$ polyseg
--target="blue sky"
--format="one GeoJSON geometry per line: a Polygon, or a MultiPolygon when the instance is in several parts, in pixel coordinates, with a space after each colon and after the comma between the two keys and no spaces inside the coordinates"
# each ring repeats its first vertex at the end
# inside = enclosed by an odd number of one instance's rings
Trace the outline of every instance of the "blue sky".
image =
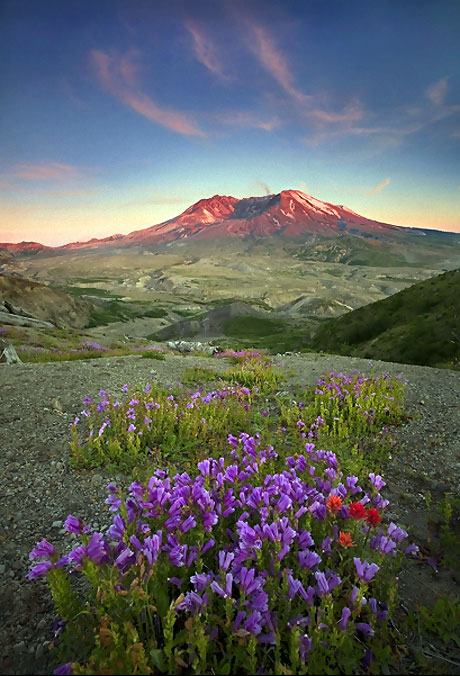
{"type": "Polygon", "coordinates": [[[273,2],[141,0],[3,0],[0,6],[0,56],[3,105],[0,114],[0,241],[34,240],[53,245],[147,227],[180,213],[196,200],[218,194],[247,197],[297,188],[327,202],[344,204],[367,217],[401,225],[460,231],[460,2],[330,0],[273,2]]]}

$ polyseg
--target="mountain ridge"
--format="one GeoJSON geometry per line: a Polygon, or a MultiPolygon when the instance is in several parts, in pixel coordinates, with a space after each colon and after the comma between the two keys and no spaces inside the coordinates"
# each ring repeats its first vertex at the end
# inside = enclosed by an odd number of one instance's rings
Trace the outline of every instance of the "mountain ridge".
{"type": "Polygon", "coordinates": [[[260,197],[237,198],[225,195],[216,195],[198,200],[179,215],[160,223],[124,235],[116,234],[101,238],[72,242],[56,247],[47,246],[36,242],[0,243],[0,252],[16,255],[66,251],[70,249],[117,247],[163,243],[186,239],[201,240],[215,238],[237,237],[241,238],[279,235],[289,238],[301,238],[306,236],[337,237],[344,235],[363,237],[376,244],[401,233],[411,233],[415,236],[424,237],[429,233],[442,234],[448,237],[459,234],[446,231],[421,229],[389,224],[362,216],[345,206],[322,201],[298,190],[291,189],[260,197]]]}

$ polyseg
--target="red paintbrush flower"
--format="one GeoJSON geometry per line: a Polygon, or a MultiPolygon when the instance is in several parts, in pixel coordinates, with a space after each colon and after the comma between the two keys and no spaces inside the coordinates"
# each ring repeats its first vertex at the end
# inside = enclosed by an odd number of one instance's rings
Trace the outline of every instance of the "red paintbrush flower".
{"type": "Polygon", "coordinates": [[[342,505],[342,500],[339,496],[335,495],[330,495],[327,500],[326,503],[326,507],[329,513],[333,515],[334,515],[341,509],[342,505]]]}
{"type": "Polygon", "coordinates": [[[366,512],[364,507],[361,502],[357,502],[355,503],[351,503],[349,506],[349,513],[350,517],[359,520],[357,519],[362,519],[366,517],[366,512]]]}
{"type": "Polygon", "coordinates": [[[352,541],[351,534],[347,532],[344,532],[340,531],[338,540],[340,545],[344,547],[350,547],[355,546],[355,543],[352,541]]]}
{"type": "Polygon", "coordinates": [[[371,508],[367,510],[366,514],[366,518],[367,522],[371,527],[375,527],[382,520],[380,514],[378,510],[374,508],[371,508]]]}

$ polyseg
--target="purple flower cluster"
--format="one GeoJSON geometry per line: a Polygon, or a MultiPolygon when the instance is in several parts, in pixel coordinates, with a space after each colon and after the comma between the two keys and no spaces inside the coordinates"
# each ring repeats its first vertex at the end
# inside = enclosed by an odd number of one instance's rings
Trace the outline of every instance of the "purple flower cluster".
{"type": "Polygon", "coordinates": [[[81,345],[83,348],[98,351],[104,351],[108,349],[108,348],[96,342],[87,340],[82,342],[81,345]]]}
{"type": "MultiPolygon", "coordinates": [[[[306,443],[304,454],[288,457],[284,463],[271,446],[262,447],[260,437],[243,433],[229,436],[230,458],[208,458],[198,463],[196,477],[184,472],[171,477],[163,470],[157,470],[145,486],[137,480],[130,485],[126,497],[111,483],[106,502],[115,518],[106,533],[90,532],[79,519],[69,515],[64,526],[70,532],[81,535],[82,543],[60,560],[51,544],[44,540],[30,553],[31,558],[44,558],[30,570],[29,579],[44,575],[54,567],[64,567],[70,571],[85,571],[85,561],[99,566],[100,576],[113,579],[113,570],[118,574],[117,589],[129,595],[129,583],[135,577],[145,584],[152,601],[167,576],[170,601],[177,599],[176,610],[187,615],[206,617],[227,615],[231,635],[253,635],[260,646],[277,643],[289,627],[302,627],[298,645],[299,659],[304,662],[319,643],[315,637],[333,628],[331,616],[323,616],[322,603],[334,602],[333,624],[345,631],[372,638],[379,622],[386,618],[386,605],[374,597],[366,598],[363,593],[371,587],[378,591],[379,570],[394,557],[407,532],[393,524],[373,536],[366,550],[366,560],[350,555],[348,568],[343,566],[344,551],[340,542],[340,528],[351,528],[363,547],[369,536],[369,526],[350,516],[347,504],[356,501],[382,510],[386,503],[378,492],[383,483],[380,476],[370,475],[368,493],[357,485],[357,477],[342,477],[335,454],[306,443]],[[332,514],[328,508],[331,501],[342,507],[332,514]]],[[[208,632],[223,632],[219,640],[226,641],[224,629],[209,626],[208,632]]]]}

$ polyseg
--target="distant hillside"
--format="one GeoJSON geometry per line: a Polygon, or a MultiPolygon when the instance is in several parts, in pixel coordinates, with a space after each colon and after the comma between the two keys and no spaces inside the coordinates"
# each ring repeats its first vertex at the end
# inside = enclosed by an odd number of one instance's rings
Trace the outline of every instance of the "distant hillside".
{"type": "Polygon", "coordinates": [[[9,312],[15,316],[16,312],[12,310],[6,310],[5,303],[16,310],[20,317],[33,318],[47,322],[59,327],[68,327],[81,328],[85,326],[94,310],[94,304],[83,299],[73,298],[67,294],[31,280],[0,274],[0,306],[1,310],[0,325],[4,322],[8,325],[10,319],[9,312]]]}
{"type": "Polygon", "coordinates": [[[460,268],[413,285],[385,299],[360,308],[340,317],[328,321],[321,325],[314,338],[312,348],[328,352],[404,363],[434,366],[458,366],[460,358],[460,268]]]}

